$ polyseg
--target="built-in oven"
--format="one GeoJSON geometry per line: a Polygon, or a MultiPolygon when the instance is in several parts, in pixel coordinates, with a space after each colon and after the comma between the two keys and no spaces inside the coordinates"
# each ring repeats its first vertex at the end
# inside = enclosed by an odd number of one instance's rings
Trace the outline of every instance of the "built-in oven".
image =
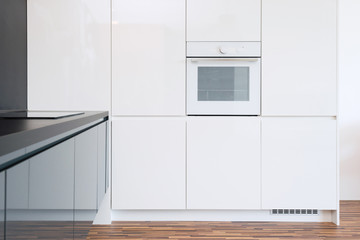
{"type": "Polygon", "coordinates": [[[187,42],[187,115],[260,115],[261,61],[260,55],[261,51],[260,42],[187,42]]]}

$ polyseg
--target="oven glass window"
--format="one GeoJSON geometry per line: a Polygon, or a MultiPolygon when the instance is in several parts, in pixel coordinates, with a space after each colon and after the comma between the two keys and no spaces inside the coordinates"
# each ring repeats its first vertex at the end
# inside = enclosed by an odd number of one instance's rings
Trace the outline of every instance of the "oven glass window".
{"type": "Polygon", "coordinates": [[[249,101],[249,67],[198,67],[198,101],[249,101]]]}

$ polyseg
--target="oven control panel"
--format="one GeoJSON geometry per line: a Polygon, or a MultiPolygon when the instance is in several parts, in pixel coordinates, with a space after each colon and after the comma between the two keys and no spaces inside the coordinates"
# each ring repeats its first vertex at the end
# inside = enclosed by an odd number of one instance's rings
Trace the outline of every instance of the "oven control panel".
{"type": "Polygon", "coordinates": [[[223,56],[230,57],[261,57],[261,42],[187,42],[187,57],[225,57],[223,56]]]}

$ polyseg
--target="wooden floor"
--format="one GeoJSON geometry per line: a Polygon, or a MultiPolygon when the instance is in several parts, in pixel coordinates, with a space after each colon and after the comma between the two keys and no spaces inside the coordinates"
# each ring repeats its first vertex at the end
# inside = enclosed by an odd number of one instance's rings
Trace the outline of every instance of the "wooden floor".
{"type": "Polygon", "coordinates": [[[114,222],[110,225],[93,226],[87,239],[171,239],[175,240],[194,239],[224,240],[227,239],[246,239],[250,240],[257,239],[275,240],[294,239],[355,239],[360,240],[360,201],[341,201],[341,226],[337,226],[331,223],[275,223],[265,222],[257,223],[235,222],[114,222]]]}

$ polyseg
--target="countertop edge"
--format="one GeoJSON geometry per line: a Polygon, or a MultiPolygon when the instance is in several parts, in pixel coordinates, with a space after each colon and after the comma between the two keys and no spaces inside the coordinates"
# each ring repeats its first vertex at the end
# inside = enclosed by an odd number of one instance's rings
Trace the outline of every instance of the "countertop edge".
{"type": "Polygon", "coordinates": [[[46,126],[28,130],[18,132],[0,137],[0,157],[8,154],[31,145],[67,132],[98,120],[103,119],[107,120],[109,116],[107,110],[102,112],[85,112],[85,116],[81,115],[70,117],[59,122],[55,121],[54,120],[54,124],[47,124],[46,126]]]}

